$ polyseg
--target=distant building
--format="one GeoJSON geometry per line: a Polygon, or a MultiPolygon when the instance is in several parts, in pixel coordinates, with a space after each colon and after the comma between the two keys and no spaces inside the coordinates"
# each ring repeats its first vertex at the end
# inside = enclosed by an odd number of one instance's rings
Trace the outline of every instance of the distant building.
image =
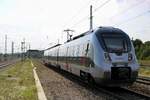
{"type": "Polygon", "coordinates": [[[42,58],[44,54],[44,51],[36,50],[27,50],[26,55],[27,57],[32,58],[42,58]]]}

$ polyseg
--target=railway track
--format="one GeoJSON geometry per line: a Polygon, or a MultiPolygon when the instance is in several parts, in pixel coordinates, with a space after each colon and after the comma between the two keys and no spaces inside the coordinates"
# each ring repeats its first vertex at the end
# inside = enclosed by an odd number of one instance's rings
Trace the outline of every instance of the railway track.
{"type": "Polygon", "coordinates": [[[137,92],[130,89],[126,87],[103,87],[96,85],[95,88],[96,89],[110,95],[118,99],[119,100],[150,100],[150,96],[143,94],[137,92]]]}
{"type": "Polygon", "coordinates": [[[96,84],[93,85],[89,84],[85,81],[84,81],[79,77],[75,75],[69,73],[65,71],[63,71],[53,67],[48,67],[51,69],[57,72],[58,73],[59,73],[70,80],[76,82],[76,83],[81,85],[87,88],[92,90],[94,89],[95,91],[103,93],[110,96],[111,97],[112,97],[118,100],[150,100],[150,96],[145,95],[138,93],[134,91],[132,91],[126,88],[122,88],[116,87],[115,88],[111,87],[103,87],[96,84]]]}
{"type": "Polygon", "coordinates": [[[7,66],[15,64],[18,60],[19,62],[19,59],[18,59],[16,60],[15,60],[7,62],[0,63],[0,69],[1,69],[7,66]]]}
{"type": "Polygon", "coordinates": [[[138,83],[146,85],[150,85],[150,78],[148,77],[139,76],[136,81],[138,83]]]}
{"type": "Polygon", "coordinates": [[[100,91],[106,92],[105,93],[110,95],[114,97],[119,100],[150,100],[150,96],[145,95],[131,90],[125,87],[116,87],[114,88],[110,87],[112,88],[108,87],[99,87],[95,88],[98,89],[100,91]]]}

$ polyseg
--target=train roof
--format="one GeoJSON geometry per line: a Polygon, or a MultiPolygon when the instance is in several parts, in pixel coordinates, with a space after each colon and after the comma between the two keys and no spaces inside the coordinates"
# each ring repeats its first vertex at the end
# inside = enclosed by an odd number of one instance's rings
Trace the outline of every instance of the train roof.
{"type": "Polygon", "coordinates": [[[45,51],[56,47],[61,45],[62,44],[57,44],[44,50],[45,51]]]}
{"type": "Polygon", "coordinates": [[[72,40],[74,40],[84,36],[88,34],[90,31],[87,31],[79,35],[74,37],[72,40]]]}
{"type": "Polygon", "coordinates": [[[81,34],[74,37],[73,38],[73,39],[66,42],[69,42],[82,37],[89,34],[90,33],[91,33],[95,30],[99,30],[103,32],[105,31],[109,32],[107,31],[113,31],[111,30],[115,31],[119,31],[124,32],[120,30],[120,29],[109,26],[101,26],[96,29],[87,31],[81,34]]]}
{"type": "MultiPolygon", "coordinates": [[[[122,33],[128,35],[126,33],[121,30],[121,29],[109,26],[101,26],[97,28],[96,29],[87,31],[81,34],[74,37],[70,40],[69,40],[66,42],[64,44],[75,40],[87,35],[95,31],[100,31],[98,33],[102,34],[100,33],[112,32],[117,32],[122,33]]],[[[57,44],[44,50],[45,51],[56,47],[61,45],[63,44],[57,44]]]]}
{"type": "Polygon", "coordinates": [[[125,35],[128,36],[127,33],[126,33],[120,29],[119,28],[111,27],[99,27],[97,31],[98,31],[97,34],[99,34],[104,33],[104,34],[109,32],[115,34],[120,33],[125,35]]]}

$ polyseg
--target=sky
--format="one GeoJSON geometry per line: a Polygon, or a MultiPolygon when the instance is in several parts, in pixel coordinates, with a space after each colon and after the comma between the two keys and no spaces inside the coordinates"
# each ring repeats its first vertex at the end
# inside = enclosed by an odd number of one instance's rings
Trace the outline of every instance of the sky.
{"type": "Polygon", "coordinates": [[[62,30],[69,29],[74,29],[73,36],[78,35],[88,30],[89,30],[89,13],[90,5],[94,6],[93,7],[93,27],[95,28],[101,26],[111,26],[119,28],[126,32],[130,37],[134,39],[138,38],[145,42],[146,41],[150,41],[150,0],[0,0],[0,53],[4,53],[5,47],[5,35],[7,35],[7,53],[11,52],[11,44],[13,40],[15,47],[15,52],[20,52],[21,48],[21,42],[25,39],[27,49],[29,49],[29,43],[32,50],[33,49],[41,49],[39,50],[45,49],[57,43],[63,43],[66,39],[66,33],[62,30]]]}

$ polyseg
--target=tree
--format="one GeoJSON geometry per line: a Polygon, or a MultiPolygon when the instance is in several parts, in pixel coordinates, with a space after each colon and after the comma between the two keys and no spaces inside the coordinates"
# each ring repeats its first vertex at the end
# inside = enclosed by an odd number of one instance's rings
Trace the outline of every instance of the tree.
{"type": "Polygon", "coordinates": [[[143,44],[143,42],[139,39],[137,39],[133,41],[134,46],[140,48],[143,44]]]}
{"type": "Polygon", "coordinates": [[[143,42],[139,39],[135,39],[137,40],[133,40],[133,44],[135,48],[135,52],[138,59],[141,59],[142,58],[143,46],[143,42]]]}
{"type": "Polygon", "coordinates": [[[150,41],[147,41],[143,44],[147,47],[150,47],[150,41]]]}

